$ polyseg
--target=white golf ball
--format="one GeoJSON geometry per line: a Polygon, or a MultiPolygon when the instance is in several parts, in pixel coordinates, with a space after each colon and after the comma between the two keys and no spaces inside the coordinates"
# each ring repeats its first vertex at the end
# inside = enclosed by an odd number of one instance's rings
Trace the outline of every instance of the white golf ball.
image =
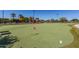
{"type": "Polygon", "coordinates": [[[59,43],[62,44],[62,40],[60,40],[59,43]]]}

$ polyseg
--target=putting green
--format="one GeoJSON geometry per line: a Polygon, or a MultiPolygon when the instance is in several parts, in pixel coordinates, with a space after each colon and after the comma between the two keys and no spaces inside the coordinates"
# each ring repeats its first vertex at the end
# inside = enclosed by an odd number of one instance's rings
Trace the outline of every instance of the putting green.
{"type": "Polygon", "coordinates": [[[72,34],[70,32],[71,27],[67,26],[69,25],[65,23],[51,23],[53,24],[49,23],[51,24],[47,23],[43,23],[45,24],[30,24],[16,25],[8,25],[2,26],[0,27],[0,31],[4,30],[8,30],[12,32],[13,34],[17,36],[20,41],[15,43],[13,47],[17,47],[18,49],[20,47],[27,48],[25,47],[30,48],[34,48],[32,47],[41,48],[50,48],[54,47],[54,48],[58,47],[62,47],[71,43],[72,43],[73,39],[74,41],[72,34]],[[37,27],[36,28],[34,31],[33,27],[37,27]],[[62,41],[62,44],[60,44],[60,41],[62,41]]]}

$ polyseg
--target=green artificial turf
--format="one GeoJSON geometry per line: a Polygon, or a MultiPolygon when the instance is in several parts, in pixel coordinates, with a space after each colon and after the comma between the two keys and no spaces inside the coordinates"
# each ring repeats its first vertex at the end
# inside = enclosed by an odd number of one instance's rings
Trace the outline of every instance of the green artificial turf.
{"type": "Polygon", "coordinates": [[[43,24],[24,24],[20,25],[22,24],[18,25],[5,25],[1,27],[0,26],[0,31],[4,30],[8,30],[12,32],[12,33],[18,37],[19,41],[20,42],[16,42],[13,47],[14,48],[20,48],[18,47],[27,48],[50,48],[55,47],[53,48],[58,47],[62,47],[70,44],[70,42],[71,44],[74,39],[73,36],[70,31],[71,27],[67,25],[69,24],[65,23],[45,23],[43,24]],[[59,43],[60,39],[62,42],[62,44],[59,43]],[[37,27],[36,28],[34,31],[33,27],[37,27]]]}

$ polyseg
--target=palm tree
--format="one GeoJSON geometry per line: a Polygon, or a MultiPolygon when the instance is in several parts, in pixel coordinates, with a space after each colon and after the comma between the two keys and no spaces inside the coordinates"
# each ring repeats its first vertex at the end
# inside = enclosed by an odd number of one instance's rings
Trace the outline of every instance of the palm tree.
{"type": "Polygon", "coordinates": [[[16,14],[14,13],[12,13],[11,16],[13,18],[13,22],[16,16],[16,14]]]}
{"type": "Polygon", "coordinates": [[[19,14],[19,20],[20,22],[24,22],[24,16],[21,14],[19,14]]]}
{"type": "Polygon", "coordinates": [[[21,14],[19,14],[19,17],[21,18],[25,17],[21,14]]]}

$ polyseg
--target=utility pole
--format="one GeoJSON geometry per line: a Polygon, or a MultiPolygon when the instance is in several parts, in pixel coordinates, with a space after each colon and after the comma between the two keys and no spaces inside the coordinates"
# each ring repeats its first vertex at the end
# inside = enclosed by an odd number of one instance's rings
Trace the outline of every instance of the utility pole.
{"type": "Polygon", "coordinates": [[[4,23],[4,10],[2,10],[2,23],[4,23]]]}
{"type": "Polygon", "coordinates": [[[3,20],[4,18],[4,11],[3,9],[2,14],[3,20]]]}
{"type": "Polygon", "coordinates": [[[57,14],[57,20],[59,16],[59,15],[57,12],[56,16],[57,14]]]}
{"type": "Polygon", "coordinates": [[[34,24],[35,16],[35,10],[33,10],[33,22],[34,24]]]}
{"type": "Polygon", "coordinates": [[[57,15],[57,22],[59,22],[59,18],[58,20],[59,16],[59,13],[55,14],[57,15]]]}

